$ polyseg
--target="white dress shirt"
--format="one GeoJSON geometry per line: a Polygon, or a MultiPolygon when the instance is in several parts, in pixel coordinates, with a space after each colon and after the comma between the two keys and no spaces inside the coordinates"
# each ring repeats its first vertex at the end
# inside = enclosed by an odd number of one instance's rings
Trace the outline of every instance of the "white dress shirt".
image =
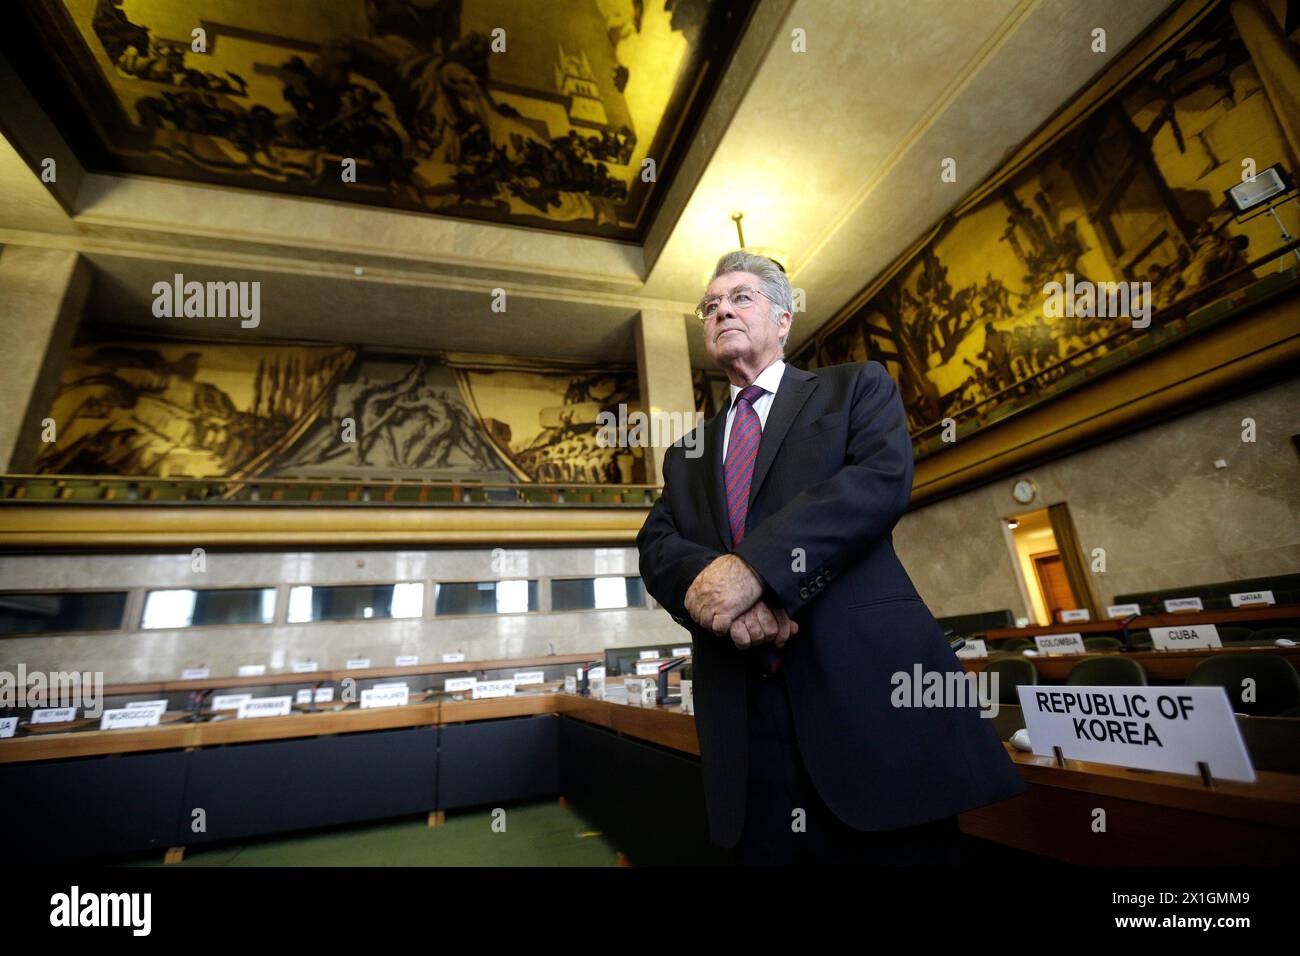
{"type": "MultiPolygon", "coordinates": [[[[752,383],[766,390],[751,404],[759,417],[761,427],[765,427],[767,417],[782,379],[786,364],[782,359],[778,359],[761,372],[752,383]]],[[[730,404],[725,421],[722,450],[722,460],[726,461],[727,450],[736,410],[736,399],[743,387],[732,384],[730,388],[730,404]]]]}

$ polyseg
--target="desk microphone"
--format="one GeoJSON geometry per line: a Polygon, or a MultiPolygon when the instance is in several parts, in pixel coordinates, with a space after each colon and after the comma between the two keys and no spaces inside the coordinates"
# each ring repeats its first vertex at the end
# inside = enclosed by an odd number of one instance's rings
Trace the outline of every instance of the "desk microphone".
{"type": "Polygon", "coordinates": [[[577,690],[578,695],[583,696],[590,696],[589,671],[593,665],[603,665],[603,660],[599,661],[594,660],[582,662],[579,666],[580,674],[577,690]]]}
{"type": "Polygon", "coordinates": [[[1130,636],[1128,631],[1128,627],[1131,622],[1141,615],[1138,612],[1130,615],[1121,621],[1121,637],[1122,647],[1124,651],[1132,651],[1130,636]]]}
{"type": "Polygon", "coordinates": [[[672,670],[682,666],[691,659],[685,657],[679,657],[659,666],[656,691],[656,704],[681,703],[681,696],[669,698],[668,693],[668,673],[672,670]]]}

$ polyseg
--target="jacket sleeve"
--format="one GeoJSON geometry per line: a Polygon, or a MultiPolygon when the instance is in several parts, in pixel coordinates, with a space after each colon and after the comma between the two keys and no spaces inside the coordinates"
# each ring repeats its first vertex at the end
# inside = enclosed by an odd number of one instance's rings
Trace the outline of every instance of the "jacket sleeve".
{"type": "Polygon", "coordinates": [[[890,533],[910,499],[913,471],[913,456],[904,408],[896,385],[882,365],[872,361],[861,367],[854,383],[850,405],[846,464],[833,476],[808,487],[746,535],[735,551],[754,568],[790,616],[795,614],[844,568],[851,565],[881,537],[890,533]],[[802,563],[796,561],[796,548],[804,550],[802,563]]]}
{"type": "Polygon", "coordinates": [[[664,460],[664,492],[653,507],[637,537],[640,575],[648,591],[682,626],[691,627],[692,623],[684,606],[685,595],[698,574],[721,553],[687,539],[679,532],[669,503],[677,482],[687,480],[678,466],[681,447],[674,445],[667,450],[664,460]]]}

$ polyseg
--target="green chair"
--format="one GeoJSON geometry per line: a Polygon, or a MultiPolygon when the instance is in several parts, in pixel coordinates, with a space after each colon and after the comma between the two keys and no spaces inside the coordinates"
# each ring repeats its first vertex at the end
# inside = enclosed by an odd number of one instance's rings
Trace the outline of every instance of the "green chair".
{"type": "Polygon", "coordinates": [[[1222,642],[1227,643],[1254,642],[1257,634],[1253,629],[1242,626],[1227,625],[1217,627],[1217,631],[1222,642]]]}
{"type": "Polygon", "coordinates": [[[102,496],[104,500],[128,500],[128,482],[109,479],[102,480],[102,496]]]}
{"type": "Polygon", "coordinates": [[[69,500],[102,500],[104,489],[96,482],[75,482],[69,484],[69,500]]]}
{"type": "Polygon", "coordinates": [[[1129,632],[1130,648],[1137,650],[1153,650],[1153,643],[1148,629],[1138,629],[1129,632]]]}
{"type": "Polygon", "coordinates": [[[1117,638],[1101,636],[1103,637],[1094,637],[1084,638],[1083,643],[1087,652],[1099,652],[1118,651],[1122,646],[1121,641],[1117,638]]]}
{"type": "Polygon", "coordinates": [[[59,492],[59,488],[52,483],[42,483],[32,482],[25,487],[24,499],[33,500],[48,500],[57,499],[59,492]]]}
{"type": "Polygon", "coordinates": [[[419,502],[421,489],[419,485],[398,485],[395,490],[392,499],[395,502],[412,503],[419,502]]]}
{"type": "Polygon", "coordinates": [[[1116,654],[1103,657],[1085,659],[1071,669],[1066,680],[1066,685],[1083,686],[1144,686],[1148,684],[1145,671],[1141,664],[1130,658],[1116,654]]]}
{"type": "Polygon", "coordinates": [[[147,490],[146,494],[149,500],[170,501],[183,500],[183,494],[179,485],[171,482],[151,481],[145,486],[147,490]]]}
{"type": "Polygon", "coordinates": [[[1243,652],[1216,654],[1200,662],[1187,677],[1186,686],[1222,686],[1227,691],[1234,711],[1252,716],[1276,716],[1300,706],[1300,675],[1284,657],[1272,654],[1243,652]],[[1255,701],[1242,701],[1243,683],[1247,678],[1255,681],[1255,701]]]}
{"type": "Polygon", "coordinates": [[[990,661],[983,669],[984,674],[998,674],[998,698],[1000,703],[1009,704],[1019,704],[1019,697],[1015,687],[1022,685],[1038,685],[1038,673],[1034,663],[1022,657],[1007,657],[990,661]]]}

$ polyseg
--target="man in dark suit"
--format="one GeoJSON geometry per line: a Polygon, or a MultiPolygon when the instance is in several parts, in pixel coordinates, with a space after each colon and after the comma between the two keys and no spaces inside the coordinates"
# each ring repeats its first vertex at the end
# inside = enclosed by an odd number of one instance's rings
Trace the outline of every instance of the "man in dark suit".
{"type": "Polygon", "coordinates": [[[891,532],[910,498],[914,457],[896,384],[875,361],[800,372],[781,360],[792,319],[792,291],[783,270],[769,259],[741,251],[722,257],[698,311],[708,352],[731,380],[731,404],[705,425],[702,442],[668,448],[663,465],[664,490],[638,536],[641,575],[649,591],[692,634],[695,708],[711,837],[747,863],[955,863],[958,812],[1013,797],[1027,789],[976,701],[939,698],[937,706],[919,706],[910,684],[919,675],[965,674],[892,549],[891,532]]]}

